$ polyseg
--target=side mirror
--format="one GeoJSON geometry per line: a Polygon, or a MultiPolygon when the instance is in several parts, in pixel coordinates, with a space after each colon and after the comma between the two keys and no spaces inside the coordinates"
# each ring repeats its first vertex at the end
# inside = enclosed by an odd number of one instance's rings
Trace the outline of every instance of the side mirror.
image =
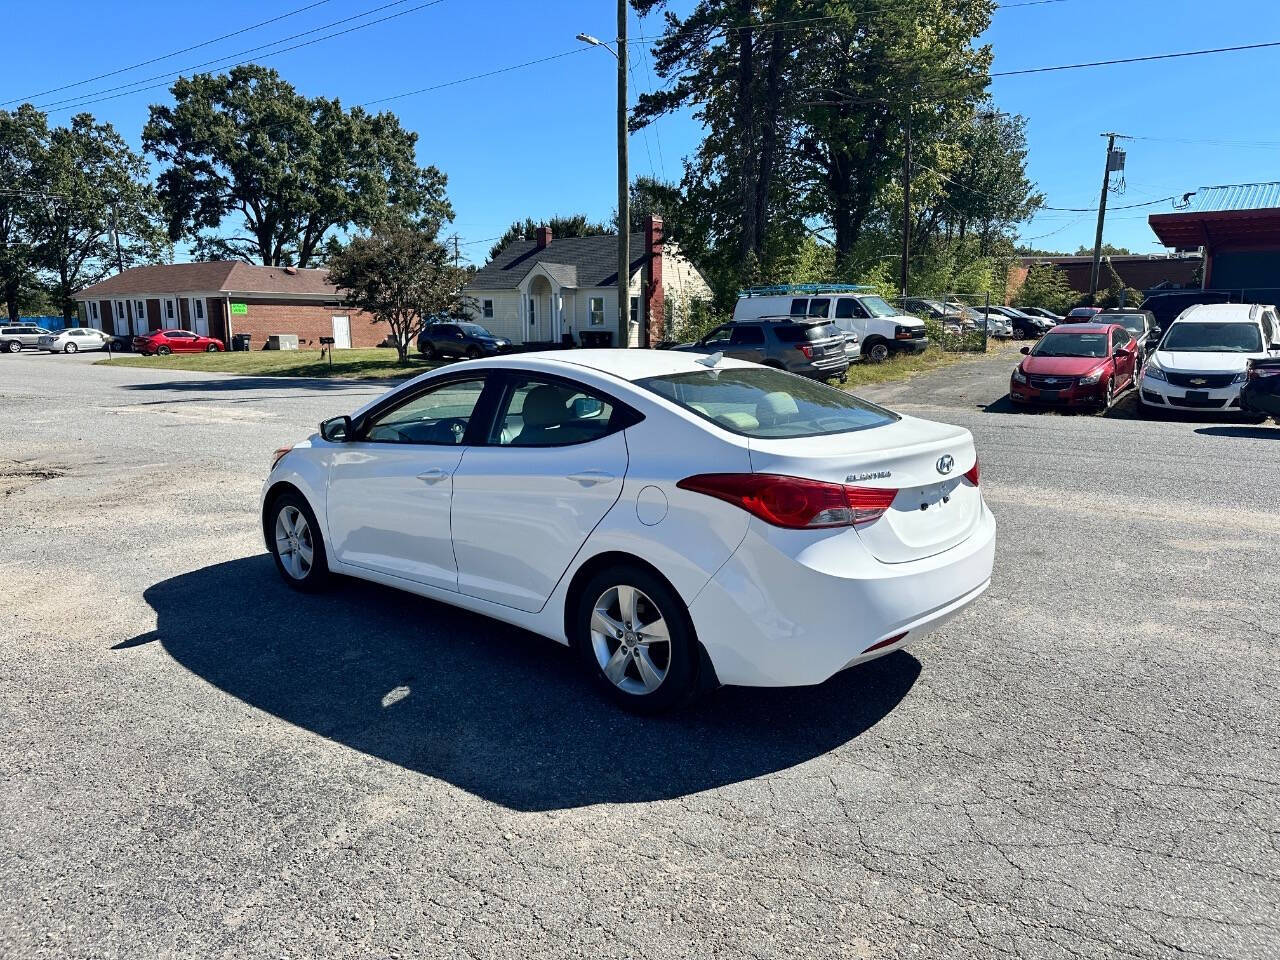
{"type": "Polygon", "coordinates": [[[1163,334],[1163,329],[1158,326],[1153,326],[1149,333],[1149,338],[1159,339],[1163,334]]]}
{"type": "Polygon", "coordinates": [[[354,436],[354,429],[352,419],[345,415],[324,420],[319,426],[319,431],[323,439],[330,442],[345,442],[354,436]]]}
{"type": "Polygon", "coordinates": [[[1027,346],[1023,346],[1020,350],[1020,353],[1024,355],[1030,355],[1031,351],[1031,348],[1027,346]]]}

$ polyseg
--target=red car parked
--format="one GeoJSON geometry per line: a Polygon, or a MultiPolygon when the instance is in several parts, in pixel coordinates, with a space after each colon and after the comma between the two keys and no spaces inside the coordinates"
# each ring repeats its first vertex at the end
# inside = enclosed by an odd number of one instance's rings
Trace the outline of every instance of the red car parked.
{"type": "Polygon", "coordinates": [[[134,336],[132,342],[133,350],[144,355],[166,355],[177,352],[216,352],[225,350],[225,344],[218,339],[200,335],[184,330],[165,329],[154,331],[142,336],[134,336]]]}
{"type": "Polygon", "coordinates": [[[1106,411],[1123,390],[1135,385],[1139,359],[1137,345],[1131,334],[1121,324],[1073,323],[1055,326],[1033,347],[1024,347],[1021,352],[1026,355],[1011,375],[1010,398],[1017,403],[1047,403],[1071,406],[1094,406],[1106,411]]]}

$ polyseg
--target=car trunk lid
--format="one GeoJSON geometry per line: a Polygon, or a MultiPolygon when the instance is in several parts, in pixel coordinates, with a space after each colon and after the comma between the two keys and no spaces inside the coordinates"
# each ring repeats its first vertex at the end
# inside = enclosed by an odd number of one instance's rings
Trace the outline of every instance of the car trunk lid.
{"type": "Polygon", "coordinates": [[[752,471],[807,478],[850,486],[893,489],[897,492],[889,508],[878,520],[856,526],[860,538],[874,557],[885,563],[899,563],[926,558],[952,548],[969,537],[980,522],[982,503],[978,488],[963,477],[977,462],[971,433],[960,427],[903,417],[895,423],[868,430],[791,439],[750,439],[752,471]]]}

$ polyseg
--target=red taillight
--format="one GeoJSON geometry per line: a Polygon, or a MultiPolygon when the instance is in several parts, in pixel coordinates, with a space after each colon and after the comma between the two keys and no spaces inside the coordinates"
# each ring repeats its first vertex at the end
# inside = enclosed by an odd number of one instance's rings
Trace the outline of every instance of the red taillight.
{"type": "Polygon", "coordinates": [[[864,654],[896,644],[908,635],[904,632],[876,643],[866,649],[864,654]]]}
{"type": "Polygon", "coordinates": [[[813,348],[806,344],[799,344],[797,347],[807,359],[812,359],[813,355],[813,348]]]}
{"type": "Polygon", "coordinates": [[[980,462],[975,457],[975,463],[962,477],[975,486],[979,485],[980,471],[980,462]]]}
{"type": "Polygon", "coordinates": [[[717,498],[738,506],[772,525],[790,529],[811,529],[864,524],[879,518],[892,503],[897,493],[894,489],[856,487],[801,478],[768,474],[703,474],[678,481],[677,487],[717,498]]]}

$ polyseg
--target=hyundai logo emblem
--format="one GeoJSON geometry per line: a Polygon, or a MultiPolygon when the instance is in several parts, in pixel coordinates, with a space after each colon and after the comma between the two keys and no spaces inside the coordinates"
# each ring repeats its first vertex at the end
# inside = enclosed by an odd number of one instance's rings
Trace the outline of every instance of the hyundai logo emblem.
{"type": "Polygon", "coordinates": [[[938,472],[943,475],[949,474],[953,470],[954,464],[954,458],[950,455],[945,455],[938,459],[936,466],[938,472]]]}

